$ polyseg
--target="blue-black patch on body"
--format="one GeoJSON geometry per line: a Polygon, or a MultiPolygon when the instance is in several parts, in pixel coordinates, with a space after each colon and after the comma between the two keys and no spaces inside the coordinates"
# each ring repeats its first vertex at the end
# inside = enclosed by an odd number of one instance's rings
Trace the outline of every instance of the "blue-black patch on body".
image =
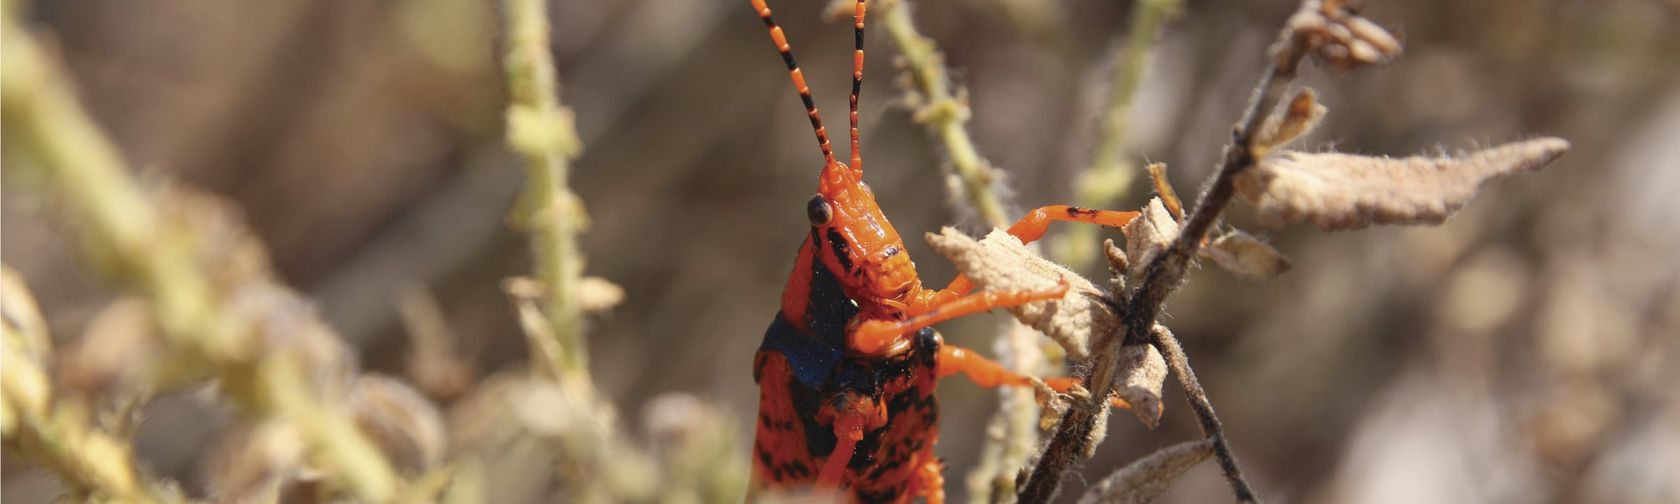
{"type": "Polygon", "coordinates": [[[813,254],[810,266],[811,276],[803,321],[789,321],[785,313],[779,312],[766,332],[760,350],[773,350],[785,356],[802,384],[813,389],[823,389],[827,387],[844,352],[846,326],[858,311],[856,304],[845,295],[843,288],[834,274],[826,268],[817,256],[813,254]]]}

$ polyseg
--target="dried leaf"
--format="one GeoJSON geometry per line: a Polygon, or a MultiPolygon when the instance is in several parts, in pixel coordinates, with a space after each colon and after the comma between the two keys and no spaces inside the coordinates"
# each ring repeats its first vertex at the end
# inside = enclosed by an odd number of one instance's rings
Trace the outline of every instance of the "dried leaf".
{"type": "Polygon", "coordinates": [[[1179,235],[1179,224],[1165,207],[1160,198],[1153,198],[1143,209],[1139,217],[1132,220],[1124,229],[1127,239],[1127,253],[1131,268],[1130,274],[1134,282],[1141,281],[1145,268],[1163,251],[1172,245],[1179,235]]]}
{"type": "Polygon", "coordinates": [[[1090,430],[1087,432],[1084,450],[1081,454],[1084,460],[1088,460],[1094,457],[1097,449],[1106,438],[1108,430],[1108,425],[1113,409],[1109,407],[1107,401],[1097,403],[1102,406],[1092,412],[1092,422],[1090,430]]]}
{"type": "Polygon", "coordinates": [[[1148,164],[1147,171],[1151,178],[1153,188],[1157,196],[1162,199],[1166,208],[1175,220],[1182,220],[1184,216],[1182,202],[1176,193],[1167,177],[1165,163],[1156,163],[1148,164]]]}
{"type": "MultiPolygon", "coordinates": [[[[1039,429],[1047,432],[1054,428],[1072,405],[1074,401],[1081,401],[1089,397],[1089,391],[1077,383],[1065,395],[1057,393],[1040,379],[1034,378],[1032,382],[1035,400],[1040,406],[1039,429]]],[[[999,430],[1000,439],[1002,434],[999,430]]]]}
{"type": "Polygon", "coordinates": [[[441,414],[429,400],[403,382],[393,378],[369,374],[357,379],[350,395],[351,410],[358,427],[376,444],[389,460],[403,470],[419,474],[436,466],[443,460],[448,443],[441,414]]]}
{"type": "Polygon", "coordinates": [[[59,382],[67,389],[88,396],[104,396],[121,387],[141,387],[153,381],[152,367],[164,345],[152,314],[152,307],[145,301],[131,296],[117,300],[100,311],[87,325],[80,340],[66,349],[62,354],[57,373],[59,382]]]}
{"type": "Polygon", "coordinates": [[[1126,276],[1129,269],[1129,262],[1123,249],[1116,245],[1112,239],[1105,239],[1103,243],[1105,258],[1107,260],[1111,292],[1117,293],[1125,292],[1126,276]]]}
{"type": "Polygon", "coordinates": [[[1280,252],[1254,236],[1239,230],[1233,230],[1209,242],[1210,243],[1200,251],[1221,267],[1239,276],[1257,280],[1267,280],[1289,270],[1292,265],[1290,260],[1280,252]]]}
{"type": "Polygon", "coordinates": [[[1412,157],[1398,159],[1333,153],[1309,153],[1284,151],[1263,160],[1237,177],[1236,190],[1258,207],[1262,219],[1269,222],[1309,222],[1323,230],[1355,229],[1374,224],[1438,224],[1469,201],[1484,182],[1514,172],[1538,169],[1563,154],[1570,144],[1559,138],[1539,138],[1444,158],[1412,157]]]}
{"type": "Polygon", "coordinates": [[[1081,360],[1088,358],[1090,342],[1096,334],[1119,330],[1121,321],[1099,301],[1105,294],[1090,282],[1072,271],[1042,258],[1030,251],[1015,237],[1001,230],[995,230],[982,240],[977,241],[952,228],[944,228],[940,234],[927,234],[927,240],[935,249],[952,260],[958,269],[982,289],[993,291],[1010,290],[1031,290],[1038,291],[1055,288],[1064,279],[1069,285],[1068,294],[1061,299],[1030,303],[1008,309],[1021,322],[1051,337],[1066,350],[1070,358],[1081,360]]]}
{"type": "Polygon", "coordinates": [[[1254,141],[1257,148],[1263,151],[1284,146],[1312,131],[1322,120],[1327,113],[1327,108],[1316,101],[1316,95],[1311,88],[1302,88],[1295,96],[1276,113],[1270,115],[1262,126],[1254,141]]]}
{"type": "Polygon", "coordinates": [[[296,482],[302,467],[306,447],[295,426],[278,421],[270,421],[257,424],[237,427],[223,434],[212,447],[203,466],[208,494],[215,500],[222,502],[253,502],[276,499],[282,487],[296,482]]]}
{"type": "Polygon", "coordinates": [[[1164,410],[1164,404],[1162,400],[1162,389],[1168,370],[1164,357],[1154,346],[1146,344],[1124,346],[1121,351],[1121,357],[1115,372],[1115,394],[1130,405],[1130,410],[1151,430],[1157,426],[1164,410]]]}
{"type": "Polygon", "coordinates": [[[354,350],[321,319],[311,301],[284,287],[270,283],[252,283],[237,289],[226,301],[228,310],[236,317],[247,322],[259,344],[270,356],[283,355],[296,360],[309,382],[310,389],[316,391],[326,400],[339,401],[347,397],[359,372],[359,362],[354,350]]]}
{"type": "Polygon", "coordinates": [[[603,278],[597,277],[583,277],[578,286],[578,301],[581,310],[587,313],[592,313],[605,311],[621,303],[626,295],[623,288],[603,278]]]}
{"type": "Polygon", "coordinates": [[[1365,65],[1384,63],[1399,55],[1403,49],[1400,42],[1383,28],[1357,15],[1355,10],[1341,1],[1308,1],[1289,19],[1284,32],[1286,38],[1295,41],[1294,47],[1298,47],[1338,71],[1349,71],[1365,65]]]}
{"type": "Polygon", "coordinates": [[[1079,500],[1079,504],[1112,503],[1146,503],[1154,501],[1175,481],[1191,468],[1213,455],[1213,443],[1205,439],[1199,441],[1185,442],[1159,450],[1122,468],[1089,489],[1079,500]]]}

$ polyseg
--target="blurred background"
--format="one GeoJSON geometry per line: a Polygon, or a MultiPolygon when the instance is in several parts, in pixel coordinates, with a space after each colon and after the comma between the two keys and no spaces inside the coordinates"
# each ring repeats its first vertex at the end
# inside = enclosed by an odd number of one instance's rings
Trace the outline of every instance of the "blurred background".
{"type": "MultiPolygon", "coordinates": [[[[1392,65],[1338,78],[1315,68],[1302,73],[1331,111],[1306,148],[1397,156],[1472,148],[1543,135],[1566,137],[1573,149],[1543,171],[1500,180],[1443,226],[1324,234],[1303,226],[1266,232],[1295,268],[1269,283],[1243,282],[1216,268],[1199,269],[1171,302],[1164,320],[1184,342],[1260,495],[1277,502],[1680,502],[1680,203],[1680,2],[1669,0],[1367,1],[1365,15],[1403,37],[1407,53],[1392,65]]],[[[504,224],[523,171],[504,145],[498,4],[447,0],[231,2],[33,1],[31,19],[49,32],[90,110],[144,180],[179,180],[233,200],[269,249],[277,269],[357,349],[366,368],[401,375],[414,316],[405,323],[402,301],[428,292],[476,377],[524,362],[524,341],[499,282],[530,270],[526,242],[504,224]]],[[[574,110],[587,152],[574,164],[573,183],[594,223],[582,240],[588,272],[623,286],[626,301],[590,322],[591,367],[599,387],[632,420],[659,393],[690,392],[730,412],[744,441],[757,404],[749,367],[806,229],[804,211],[820,161],[785,71],[746,1],[551,1],[562,101],[574,110]]],[[[974,111],[970,127],[983,154],[1005,172],[1015,210],[1072,200],[1074,176],[1089,163],[1101,102],[1132,3],[1022,0],[924,0],[914,3],[919,28],[938,43],[974,111]]],[[[1191,2],[1167,28],[1132,112],[1127,158],[1166,162],[1180,193],[1189,198],[1213,165],[1261,70],[1263,49],[1297,2],[1191,2]]],[[[979,235],[985,229],[946,192],[939,147],[909,118],[892,47],[879,29],[870,35],[862,112],[867,177],[930,284],[943,285],[954,273],[919,237],[948,224],[979,235]]],[[[114,296],[80,261],[58,208],[6,178],[3,261],[23,273],[58,340],[73,343],[114,296]]],[[[229,414],[183,392],[148,404],[137,445],[150,470],[199,487],[208,450],[229,414]]],[[[831,124],[844,123],[851,27],[823,16],[824,1],[772,2],[831,124]]],[[[977,457],[996,394],[953,379],[942,386],[942,454],[955,498],[977,457]]],[[[1092,482],[1137,456],[1200,434],[1176,392],[1157,430],[1119,420],[1083,475],[1092,482]]],[[[1166,496],[1169,502],[1224,502],[1230,495],[1214,464],[1202,464],[1166,496]]],[[[3,499],[37,503],[55,494],[52,478],[6,460],[3,499]]],[[[944,325],[947,340],[990,353],[999,315],[944,325]]],[[[1147,183],[1107,207],[1132,208],[1145,202],[1147,183]]],[[[1246,207],[1238,204],[1231,221],[1254,231],[1246,207]]],[[[443,405],[457,396],[431,390],[443,405]]],[[[1086,484],[1070,478],[1068,496],[1086,484]]]]}

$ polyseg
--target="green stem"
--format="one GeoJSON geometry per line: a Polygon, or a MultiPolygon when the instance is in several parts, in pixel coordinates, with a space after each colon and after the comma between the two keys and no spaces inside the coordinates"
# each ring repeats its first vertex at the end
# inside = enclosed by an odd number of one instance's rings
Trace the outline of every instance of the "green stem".
{"type": "Polygon", "coordinates": [[[506,0],[504,4],[507,27],[507,52],[505,61],[510,97],[507,113],[508,142],[526,163],[527,185],[513,218],[530,236],[536,278],[544,287],[542,311],[551,329],[552,342],[534,342],[541,346],[558,346],[558,352],[533,354],[550,356],[543,365],[551,378],[587,378],[587,353],[582,335],[582,312],[577,296],[584,262],[575,239],[587,221],[582,205],[568,187],[569,162],[581,149],[570,111],[562,107],[558,99],[558,77],[549,52],[549,30],[547,6],[544,0],[506,0]]]}
{"type": "MultiPolygon", "coordinates": [[[[1181,12],[1182,0],[1140,0],[1133,5],[1132,22],[1122,48],[1117,54],[1096,147],[1090,165],[1076,177],[1076,200],[1079,207],[1106,208],[1130,190],[1138,174],[1137,165],[1123,157],[1125,144],[1130,138],[1131,118],[1135,96],[1154,59],[1153,55],[1163,27],[1181,12]]],[[[1076,271],[1087,269],[1095,261],[1099,247],[1098,241],[1101,230],[1095,226],[1074,226],[1051,247],[1058,259],[1076,271]]]]}
{"type": "Polygon", "coordinates": [[[894,44],[898,47],[910,72],[918,93],[922,95],[923,108],[916,112],[916,120],[927,126],[943,145],[953,171],[962,180],[964,189],[984,222],[993,227],[1007,227],[1010,222],[1003,201],[994,188],[998,175],[980,154],[966,128],[969,112],[967,106],[953,93],[941,55],[933,41],[922,35],[915,29],[906,0],[896,0],[881,7],[880,19],[894,44]]]}

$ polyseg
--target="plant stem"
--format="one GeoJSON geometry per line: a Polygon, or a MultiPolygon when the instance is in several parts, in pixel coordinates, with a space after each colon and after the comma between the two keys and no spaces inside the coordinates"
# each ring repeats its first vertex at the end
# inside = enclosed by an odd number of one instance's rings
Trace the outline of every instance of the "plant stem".
{"type": "Polygon", "coordinates": [[[1156,327],[1152,344],[1163,353],[1172,372],[1176,375],[1206,438],[1212,443],[1215,455],[1228,482],[1232,486],[1235,497],[1239,502],[1249,503],[1258,501],[1236,462],[1225,436],[1221,422],[1217,418],[1210,401],[1195,374],[1182,347],[1173,335],[1163,327],[1156,327]]]}
{"type": "MultiPolygon", "coordinates": [[[[1131,24],[1122,48],[1116,55],[1107,101],[1107,107],[1102,119],[1097,143],[1090,165],[1076,177],[1076,204],[1090,208],[1104,208],[1129,191],[1138,173],[1136,164],[1124,159],[1123,149],[1130,137],[1132,105],[1143,78],[1150,68],[1161,31],[1182,10],[1182,0],[1139,0],[1134,5],[1131,24]]],[[[1096,226],[1076,226],[1070,228],[1051,249],[1071,269],[1082,272],[1094,261],[1100,246],[1098,239],[1101,229],[1096,226]]]]}
{"type": "Polygon", "coordinates": [[[507,51],[504,65],[507,76],[510,99],[507,111],[507,133],[510,146],[524,158],[528,182],[512,218],[516,224],[530,235],[536,279],[543,285],[542,308],[553,342],[532,342],[537,347],[557,346],[557,352],[532,352],[534,356],[547,356],[539,371],[554,379],[587,379],[587,353],[582,333],[582,311],[578,301],[578,287],[584,267],[575,237],[588,222],[582,206],[568,185],[570,160],[581,151],[571,112],[560,105],[558,75],[551,60],[547,3],[543,0],[505,0],[507,51]]]}
{"type": "Polygon", "coordinates": [[[318,456],[326,473],[362,501],[383,502],[395,495],[400,480],[378,450],[357,430],[347,412],[321,397],[302,376],[292,355],[268,355],[247,318],[235,314],[217,293],[208,275],[196,260],[200,254],[189,230],[165,217],[129,175],[119,154],[81,107],[55,65],[17,21],[8,4],[3,27],[4,72],[0,84],[5,143],[21,167],[41,171],[43,178],[64,200],[81,225],[84,251],[118,281],[147,298],[166,337],[166,354],[177,357],[181,367],[204,367],[223,380],[225,393],[249,417],[279,417],[302,425],[309,448],[318,456]]]}
{"type": "Polygon", "coordinates": [[[895,0],[882,5],[879,17],[894,44],[898,47],[911,76],[922,106],[915,114],[915,120],[924,124],[943,145],[952,169],[962,182],[962,187],[983,221],[990,227],[1003,228],[1011,223],[1004,204],[994,187],[998,177],[997,170],[989,165],[979,153],[965,126],[970,110],[953,92],[943,60],[934,42],[917,31],[909,11],[908,0],[895,0]]]}

